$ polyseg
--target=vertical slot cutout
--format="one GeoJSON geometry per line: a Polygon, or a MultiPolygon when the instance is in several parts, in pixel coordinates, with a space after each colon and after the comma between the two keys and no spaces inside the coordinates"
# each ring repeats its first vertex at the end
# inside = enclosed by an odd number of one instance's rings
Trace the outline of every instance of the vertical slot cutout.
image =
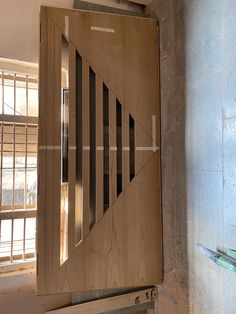
{"type": "Polygon", "coordinates": [[[68,138],[69,116],[69,45],[66,39],[62,36],[61,66],[61,198],[60,233],[60,257],[61,265],[68,257],[68,138]]]}
{"type": "Polygon", "coordinates": [[[78,52],[76,52],[76,87],[75,91],[76,95],[76,105],[75,109],[76,123],[76,140],[75,138],[76,146],[76,163],[75,168],[76,166],[75,193],[75,243],[79,243],[82,238],[82,233],[83,211],[83,197],[82,166],[82,154],[83,150],[82,148],[83,142],[82,138],[83,134],[82,125],[82,59],[78,52]]]}
{"type": "Polygon", "coordinates": [[[109,205],[109,91],[106,85],[104,83],[103,86],[103,144],[104,148],[103,157],[104,181],[103,185],[104,201],[104,212],[108,209],[109,205]]]}
{"type": "Polygon", "coordinates": [[[96,76],[93,70],[90,67],[89,72],[89,95],[90,111],[89,115],[90,119],[90,225],[90,230],[95,223],[96,215],[96,76]]]}
{"type": "Polygon", "coordinates": [[[119,101],[116,98],[116,133],[117,153],[117,177],[117,198],[119,195],[122,191],[122,107],[119,101]]]}
{"type": "Polygon", "coordinates": [[[129,153],[130,165],[130,181],[134,178],[135,174],[135,141],[134,124],[134,120],[130,114],[129,116],[129,143],[130,149],[129,153]]]}

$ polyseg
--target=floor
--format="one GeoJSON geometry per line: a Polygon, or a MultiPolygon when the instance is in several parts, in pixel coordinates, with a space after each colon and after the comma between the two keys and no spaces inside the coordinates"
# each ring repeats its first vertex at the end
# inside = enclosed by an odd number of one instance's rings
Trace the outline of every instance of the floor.
{"type": "Polygon", "coordinates": [[[183,314],[187,313],[202,314],[236,314],[236,274],[221,268],[202,256],[197,249],[197,243],[201,243],[211,249],[224,251],[229,247],[236,248],[236,100],[236,42],[235,38],[236,28],[236,0],[154,0],[148,8],[148,12],[159,19],[160,27],[162,118],[162,145],[163,191],[164,247],[164,257],[165,279],[160,291],[157,314],[183,314]]]}

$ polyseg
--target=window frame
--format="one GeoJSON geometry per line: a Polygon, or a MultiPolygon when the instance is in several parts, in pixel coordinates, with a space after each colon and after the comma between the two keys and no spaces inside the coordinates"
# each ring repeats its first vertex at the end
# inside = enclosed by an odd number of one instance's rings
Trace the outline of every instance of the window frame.
{"type": "MultiPolygon", "coordinates": [[[[4,58],[0,58],[1,80],[1,84],[9,73],[15,77],[13,78],[20,78],[25,75],[26,86],[25,84],[26,93],[28,96],[28,82],[37,84],[37,90],[38,88],[38,66],[32,63],[6,59],[4,58]]],[[[29,259],[25,258],[25,253],[21,254],[22,258],[18,260],[14,260],[14,255],[9,259],[7,263],[0,262],[0,274],[33,268],[36,268],[36,247],[35,252],[28,255],[33,257],[29,259]]],[[[18,125],[22,124],[26,127],[31,126],[36,126],[38,129],[38,117],[34,116],[20,115],[15,115],[15,98],[14,101],[14,114],[8,114],[0,113],[0,120],[2,125],[9,123],[18,125]]],[[[0,210],[0,221],[8,219],[12,220],[16,219],[25,219],[24,226],[25,227],[27,218],[37,218],[37,210],[34,205],[35,209],[31,208],[33,206],[28,206],[24,204],[24,209],[20,210],[10,210],[8,209],[4,210],[0,210]]],[[[28,114],[28,111],[26,107],[26,114],[28,114]]],[[[37,164],[36,166],[36,172],[37,170],[37,164]]],[[[22,169],[28,169],[25,167],[22,169]]],[[[13,233],[12,229],[11,233],[13,233]]],[[[15,88],[15,82],[14,85],[15,88]]],[[[1,166],[2,169],[2,163],[1,166]]],[[[0,226],[1,229],[1,223],[0,226]]],[[[12,242],[12,236],[11,239],[12,242]]]]}

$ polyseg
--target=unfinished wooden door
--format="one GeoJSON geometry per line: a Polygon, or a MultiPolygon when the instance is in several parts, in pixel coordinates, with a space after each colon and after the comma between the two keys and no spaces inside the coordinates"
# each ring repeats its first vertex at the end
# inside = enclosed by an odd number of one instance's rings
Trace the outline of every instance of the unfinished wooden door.
{"type": "Polygon", "coordinates": [[[162,241],[160,163],[160,121],[158,51],[158,28],[156,20],[147,18],[133,17],[84,11],[41,7],[40,67],[39,162],[37,252],[37,284],[38,294],[43,294],[104,289],[146,286],[160,283],[162,276],[162,241]]]}

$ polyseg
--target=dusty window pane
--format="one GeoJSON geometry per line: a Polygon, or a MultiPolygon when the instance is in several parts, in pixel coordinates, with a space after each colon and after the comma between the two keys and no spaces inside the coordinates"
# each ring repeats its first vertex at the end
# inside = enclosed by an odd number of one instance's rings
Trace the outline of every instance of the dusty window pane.
{"type": "Polygon", "coordinates": [[[13,171],[11,170],[6,169],[2,169],[2,205],[10,205],[12,204],[13,190],[13,171]]]}
{"type": "Polygon", "coordinates": [[[31,205],[36,204],[36,200],[37,182],[37,173],[36,169],[29,169],[27,170],[26,189],[26,203],[27,205],[31,205]]]}
{"type": "Polygon", "coordinates": [[[13,78],[11,79],[4,79],[4,114],[14,114],[14,76],[10,76],[13,78]]]}
{"type": "Polygon", "coordinates": [[[18,169],[16,170],[15,171],[15,204],[21,204],[23,207],[24,201],[25,183],[25,173],[24,169],[18,169]]]}
{"type": "Polygon", "coordinates": [[[26,236],[25,234],[26,241],[25,239],[26,247],[26,254],[29,253],[34,253],[35,251],[35,243],[36,225],[36,219],[34,218],[29,218],[27,219],[26,220],[26,236]]]}
{"type": "Polygon", "coordinates": [[[10,256],[10,252],[11,234],[11,220],[7,219],[9,220],[4,220],[0,221],[1,225],[1,234],[0,251],[0,257],[10,256]]]}
{"type": "Polygon", "coordinates": [[[24,223],[24,219],[14,219],[13,236],[13,255],[22,255],[23,253],[23,239],[24,223]]]}
{"type": "Polygon", "coordinates": [[[13,168],[13,153],[8,152],[7,155],[5,152],[3,155],[3,162],[2,167],[5,168],[13,168]]]}
{"type": "Polygon", "coordinates": [[[37,165],[37,153],[31,153],[27,155],[27,167],[36,167],[37,165]]]}
{"type": "Polygon", "coordinates": [[[16,152],[15,155],[15,168],[21,168],[25,167],[25,154],[19,153],[21,152],[16,152]]]}
{"type": "Polygon", "coordinates": [[[36,83],[33,83],[29,82],[28,85],[28,115],[31,116],[38,116],[38,87],[36,83]]]}
{"type": "Polygon", "coordinates": [[[26,84],[25,77],[21,77],[17,76],[18,79],[16,81],[16,115],[26,115],[26,84]]]}

